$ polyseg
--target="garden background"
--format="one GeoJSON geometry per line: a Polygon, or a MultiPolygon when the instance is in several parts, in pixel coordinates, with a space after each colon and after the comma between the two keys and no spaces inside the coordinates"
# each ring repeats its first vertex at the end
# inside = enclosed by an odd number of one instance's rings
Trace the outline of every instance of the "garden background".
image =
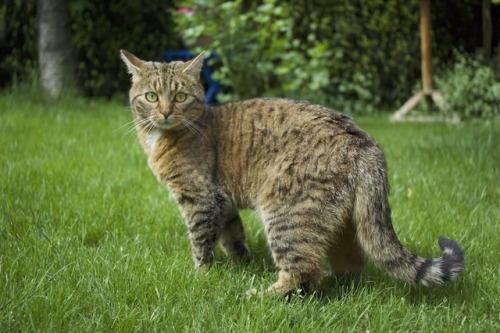
{"type": "MultiPolygon", "coordinates": [[[[71,85],[86,97],[125,95],[129,80],[116,50],[126,49],[144,59],[161,60],[161,51],[189,48],[196,52],[203,50],[220,55],[210,62],[215,70],[214,77],[224,85],[219,101],[259,96],[278,96],[312,100],[349,113],[365,114],[398,109],[420,86],[419,0],[363,1],[318,0],[314,1],[243,1],[155,1],[145,5],[140,0],[104,2],[95,0],[47,1],[40,0],[37,4],[62,2],[66,7],[67,23],[60,30],[70,33],[66,47],[71,51],[66,72],[72,72],[71,85]]],[[[432,41],[432,63],[436,86],[443,94],[450,107],[463,118],[478,117],[491,118],[500,113],[495,99],[499,93],[498,74],[500,66],[500,1],[463,0],[459,1],[436,1],[431,4],[432,41]]],[[[36,2],[7,0],[0,5],[0,85],[2,89],[26,81],[37,82],[40,76],[38,50],[42,49],[39,44],[36,2]]]]}
{"type": "MultiPolygon", "coordinates": [[[[433,85],[444,95],[448,109],[461,116],[461,123],[391,123],[388,119],[420,86],[419,0],[297,1],[185,1],[9,0],[0,2],[0,331],[43,331],[284,332],[362,331],[500,332],[500,282],[498,225],[500,194],[500,4],[496,1],[433,1],[431,5],[433,85]],[[465,248],[466,270],[456,282],[439,288],[412,287],[389,279],[386,274],[370,265],[359,279],[348,281],[327,278],[313,294],[287,302],[270,297],[244,298],[246,289],[263,289],[277,278],[259,221],[250,211],[242,211],[253,261],[247,265],[230,262],[218,251],[216,265],[205,274],[194,272],[186,231],[174,202],[152,175],[133,131],[127,99],[129,78],[118,54],[124,48],[144,59],[162,60],[162,50],[187,49],[217,53],[210,62],[216,79],[224,86],[217,102],[257,96],[277,96],[310,100],[353,115],[358,123],[380,142],[386,154],[392,188],[390,198],[395,228],[404,245],[426,258],[438,256],[437,236],[443,235],[457,240],[465,248]],[[68,42],[53,54],[65,48],[64,86],[56,95],[45,84],[40,41],[66,36],[68,42]],[[66,14],[59,34],[39,35],[40,8],[45,4],[62,4],[66,14]],[[485,7],[491,22],[485,25],[485,7]]],[[[440,111],[424,102],[415,113],[433,114],[440,111]]]]}

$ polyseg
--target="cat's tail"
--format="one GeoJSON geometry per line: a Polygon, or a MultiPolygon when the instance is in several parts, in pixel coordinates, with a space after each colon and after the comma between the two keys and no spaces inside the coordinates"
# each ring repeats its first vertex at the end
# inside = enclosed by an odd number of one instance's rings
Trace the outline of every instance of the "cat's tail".
{"type": "Polygon", "coordinates": [[[440,258],[427,259],[414,255],[403,246],[397,237],[391,222],[390,209],[387,197],[389,189],[387,178],[384,158],[380,152],[375,161],[361,160],[358,165],[360,174],[357,178],[356,193],[353,216],[357,229],[357,237],[367,256],[378,266],[386,270],[389,275],[397,279],[416,284],[421,284],[426,286],[440,284],[453,280],[464,270],[464,254],[460,246],[455,241],[440,237],[438,242],[443,254],[440,258]],[[381,167],[374,169],[373,162],[381,167]]]}

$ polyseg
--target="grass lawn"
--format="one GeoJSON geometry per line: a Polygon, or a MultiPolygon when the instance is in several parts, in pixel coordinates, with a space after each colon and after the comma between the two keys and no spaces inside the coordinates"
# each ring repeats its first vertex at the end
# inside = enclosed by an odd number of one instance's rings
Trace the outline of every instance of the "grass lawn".
{"type": "Polygon", "coordinates": [[[193,268],[186,230],[175,205],[148,169],[145,157],[129,124],[131,118],[126,106],[115,102],[67,101],[52,105],[19,94],[0,96],[0,332],[27,331],[119,332],[140,331],[187,332],[500,332],[500,234],[498,228],[500,214],[500,122],[458,124],[390,124],[385,117],[358,118],[358,123],[381,142],[387,157],[392,187],[391,200],[395,227],[403,243],[411,250],[428,257],[441,255],[436,239],[442,235],[458,240],[466,252],[466,271],[455,283],[438,288],[415,287],[391,280],[370,264],[361,278],[350,282],[326,279],[311,296],[290,301],[262,296],[246,299],[242,295],[250,288],[264,289],[277,278],[259,222],[251,212],[243,213],[253,261],[247,265],[231,263],[219,252],[216,265],[206,273],[196,273],[193,268]]]}

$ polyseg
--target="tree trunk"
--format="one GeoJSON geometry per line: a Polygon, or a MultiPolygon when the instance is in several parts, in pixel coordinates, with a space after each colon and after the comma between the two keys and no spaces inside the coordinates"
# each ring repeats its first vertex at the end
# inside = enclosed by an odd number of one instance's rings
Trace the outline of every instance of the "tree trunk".
{"type": "Polygon", "coordinates": [[[41,84],[45,91],[52,97],[56,98],[60,96],[62,92],[74,86],[74,65],[70,35],[70,29],[68,17],[68,10],[66,0],[38,0],[38,56],[41,79],[41,84]]]}
{"type": "Polygon", "coordinates": [[[491,5],[491,0],[482,0],[482,21],[483,43],[483,53],[486,58],[488,58],[491,56],[492,46],[492,28],[491,5]]]}

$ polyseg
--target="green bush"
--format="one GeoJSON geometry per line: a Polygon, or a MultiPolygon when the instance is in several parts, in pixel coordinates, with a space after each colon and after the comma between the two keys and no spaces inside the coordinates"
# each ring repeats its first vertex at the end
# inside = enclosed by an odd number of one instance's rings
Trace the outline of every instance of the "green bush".
{"type": "Polygon", "coordinates": [[[362,1],[356,4],[344,1],[321,1],[317,2],[265,0],[261,2],[236,0],[218,2],[195,1],[195,15],[176,15],[176,24],[190,46],[202,37],[209,37],[210,42],[196,50],[207,49],[217,52],[221,63],[216,68],[215,76],[227,89],[220,97],[221,101],[259,96],[281,96],[308,100],[333,106],[347,112],[367,112],[385,103],[391,103],[411,91],[411,84],[418,75],[419,61],[410,56],[419,50],[414,35],[418,27],[418,12],[414,12],[415,6],[402,5],[397,1],[362,1]]]}
{"type": "Polygon", "coordinates": [[[450,111],[457,113],[464,120],[475,118],[491,119],[500,117],[500,79],[496,77],[494,72],[490,66],[484,64],[482,60],[463,56],[458,56],[454,66],[443,74],[443,75],[436,77],[436,81],[450,111]]]}
{"type": "MultiPolygon", "coordinates": [[[[314,1],[292,0],[287,1],[267,0],[193,0],[189,1],[175,0],[147,3],[137,0],[108,2],[96,0],[70,0],[69,4],[72,38],[77,65],[77,83],[86,95],[110,96],[127,91],[128,79],[117,54],[120,48],[125,48],[146,59],[160,59],[160,50],[181,48],[178,32],[182,33],[190,46],[201,36],[209,37],[210,43],[203,48],[220,54],[215,75],[226,87],[220,101],[257,96],[281,96],[308,100],[329,105],[347,112],[367,112],[376,109],[401,105],[411,94],[412,88],[420,79],[420,53],[418,25],[418,1],[388,0],[320,0],[314,1]],[[198,9],[193,16],[176,14],[175,25],[171,14],[184,4],[198,9]]],[[[36,80],[37,58],[37,25],[35,1],[8,0],[0,3],[0,89],[17,81],[36,80]]],[[[481,46],[481,4],[476,0],[464,0],[452,2],[433,1],[431,10],[433,27],[433,64],[437,72],[452,65],[451,49],[458,48],[469,54],[481,46]]]]}
{"type": "MultiPolygon", "coordinates": [[[[216,66],[216,76],[226,88],[221,101],[257,96],[282,96],[308,100],[333,106],[347,112],[369,112],[375,109],[398,106],[408,99],[416,82],[420,81],[419,1],[388,0],[362,0],[356,1],[334,0],[302,1],[252,0],[216,1],[197,0],[183,2],[196,9],[195,15],[176,15],[177,27],[184,35],[189,45],[194,45],[200,37],[209,43],[197,48],[216,51],[221,60],[216,66]]],[[[458,2],[433,2],[431,10],[433,66],[439,71],[453,65],[452,50],[457,47],[470,54],[481,45],[481,4],[475,0],[466,0],[458,2]]]]}

